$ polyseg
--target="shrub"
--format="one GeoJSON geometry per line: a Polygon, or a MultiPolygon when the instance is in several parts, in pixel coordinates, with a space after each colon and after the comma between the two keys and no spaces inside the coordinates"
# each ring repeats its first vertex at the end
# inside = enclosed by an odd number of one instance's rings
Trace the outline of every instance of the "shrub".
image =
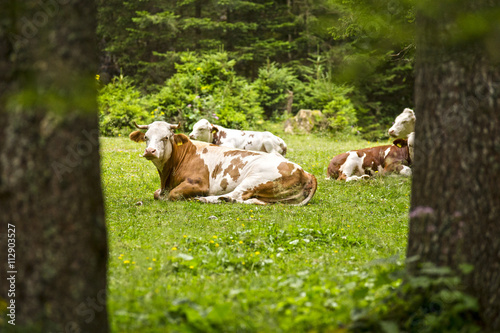
{"type": "Polygon", "coordinates": [[[99,118],[101,135],[108,136],[115,136],[126,132],[130,128],[132,121],[148,123],[161,116],[161,111],[155,108],[156,103],[154,98],[142,96],[140,92],[135,88],[132,80],[121,75],[119,77],[115,77],[112,82],[104,86],[100,89],[98,98],[99,110],[99,118]]]}
{"type": "Polygon", "coordinates": [[[256,94],[245,79],[236,75],[233,68],[236,62],[229,59],[226,52],[197,56],[192,53],[185,53],[181,58],[181,62],[176,65],[177,73],[167,80],[165,85],[156,96],[160,106],[165,110],[165,117],[183,122],[189,128],[198,120],[202,118],[212,119],[225,126],[230,126],[238,128],[244,128],[258,124],[262,119],[262,110],[258,103],[256,94]]]}
{"type": "Polygon", "coordinates": [[[273,115],[278,115],[284,111],[289,97],[289,92],[294,90],[295,87],[299,85],[298,79],[290,69],[284,67],[280,68],[277,64],[268,62],[266,66],[260,68],[259,71],[258,78],[254,81],[252,85],[258,94],[258,100],[265,113],[268,118],[273,115]]]}

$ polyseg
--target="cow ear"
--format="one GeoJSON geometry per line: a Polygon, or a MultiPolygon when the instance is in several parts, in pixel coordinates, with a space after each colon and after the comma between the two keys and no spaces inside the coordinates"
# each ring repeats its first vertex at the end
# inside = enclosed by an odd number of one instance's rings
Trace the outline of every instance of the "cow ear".
{"type": "Polygon", "coordinates": [[[181,133],[182,134],[175,134],[173,137],[173,141],[175,145],[180,146],[190,141],[188,137],[185,135],[181,133]]]}
{"type": "Polygon", "coordinates": [[[396,146],[401,148],[407,146],[407,140],[405,139],[397,139],[393,141],[393,144],[396,145],[396,146]]]}
{"type": "Polygon", "coordinates": [[[214,126],[212,126],[211,133],[213,133],[214,134],[218,132],[218,129],[214,126]]]}
{"type": "Polygon", "coordinates": [[[129,138],[133,141],[137,142],[141,142],[145,141],[145,133],[144,133],[140,131],[135,131],[129,134],[129,138]]]}

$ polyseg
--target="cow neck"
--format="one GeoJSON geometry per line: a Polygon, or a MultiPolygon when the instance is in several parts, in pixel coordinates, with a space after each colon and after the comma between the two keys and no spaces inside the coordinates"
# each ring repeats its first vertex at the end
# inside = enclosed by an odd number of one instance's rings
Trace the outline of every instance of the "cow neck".
{"type": "Polygon", "coordinates": [[[181,144],[183,145],[172,144],[172,152],[171,156],[164,166],[161,172],[159,171],[160,176],[161,180],[161,188],[163,189],[172,188],[179,185],[175,183],[175,178],[184,161],[187,154],[194,146],[189,140],[188,142],[181,144]]]}

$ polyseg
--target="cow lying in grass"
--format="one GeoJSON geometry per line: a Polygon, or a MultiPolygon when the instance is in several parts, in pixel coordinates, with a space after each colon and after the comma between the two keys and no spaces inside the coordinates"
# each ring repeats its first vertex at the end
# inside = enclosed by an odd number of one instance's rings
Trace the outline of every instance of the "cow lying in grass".
{"type": "Polygon", "coordinates": [[[411,170],[409,167],[411,160],[408,144],[406,139],[398,139],[393,142],[393,145],[387,145],[368,148],[346,152],[333,157],[328,167],[328,177],[332,179],[351,181],[369,177],[377,173],[381,174],[394,173],[398,173],[407,176],[411,176],[411,170]]]}
{"type": "Polygon", "coordinates": [[[389,136],[396,138],[407,138],[408,142],[409,150],[411,159],[414,160],[414,149],[415,129],[416,117],[413,110],[406,108],[401,114],[397,116],[392,127],[388,131],[389,136]]]}
{"type": "Polygon", "coordinates": [[[189,135],[190,138],[194,140],[198,140],[225,147],[256,151],[261,151],[270,153],[275,152],[284,156],[286,155],[287,147],[284,141],[280,138],[269,132],[243,131],[242,130],[228,129],[218,125],[213,125],[207,119],[202,119],[193,126],[193,130],[189,135]]]}
{"type": "Polygon", "coordinates": [[[134,131],[129,135],[130,139],[137,142],[146,141],[147,146],[143,155],[146,159],[151,160],[158,170],[160,177],[161,187],[154,194],[154,199],[178,200],[194,198],[207,203],[216,203],[222,201],[264,205],[278,202],[296,205],[305,205],[312,199],[317,187],[317,182],[314,176],[304,171],[300,166],[287,160],[282,155],[248,151],[218,146],[204,142],[192,141],[184,134],[174,134],[173,130],[179,127],[165,122],[156,121],[148,125],[136,125],[137,128],[147,130],[145,133],[141,131],[134,131]]]}

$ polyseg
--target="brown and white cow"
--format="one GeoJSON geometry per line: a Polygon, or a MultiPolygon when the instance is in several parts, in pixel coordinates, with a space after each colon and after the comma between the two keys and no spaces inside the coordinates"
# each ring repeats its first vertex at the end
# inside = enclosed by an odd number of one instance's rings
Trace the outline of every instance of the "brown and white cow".
{"type": "Polygon", "coordinates": [[[285,156],[287,150],[287,146],[283,140],[270,132],[244,131],[242,130],[228,129],[221,126],[212,124],[207,119],[201,119],[193,126],[193,130],[189,135],[190,138],[194,140],[198,140],[225,147],[256,151],[261,151],[270,153],[275,152],[285,156]]]}
{"type": "Polygon", "coordinates": [[[412,161],[410,156],[408,144],[406,139],[398,139],[393,142],[393,145],[387,145],[368,148],[346,152],[333,157],[328,167],[328,177],[332,179],[343,180],[349,181],[369,177],[377,173],[381,174],[392,173],[398,173],[407,176],[411,176],[411,170],[409,167],[412,161]]]}
{"type": "Polygon", "coordinates": [[[153,162],[160,174],[161,188],[154,193],[155,199],[178,200],[195,198],[203,202],[212,203],[223,201],[262,205],[279,202],[296,205],[305,205],[312,199],[317,187],[317,182],[314,176],[306,172],[298,165],[289,161],[279,154],[270,154],[223,147],[199,141],[191,141],[185,134],[174,134],[173,130],[179,126],[164,122],[156,121],[148,125],[135,125],[140,129],[148,129],[145,133],[141,131],[134,131],[129,135],[130,139],[137,142],[146,141],[147,145],[143,157],[153,162]]]}
{"type": "Polygon", "coordinates": [[[401,114],[397,116],[392,127],[388,131],[389,136],[396,138],[407,138],[411,158],[414,159],[414,149],[415,129],[416,117],[414,111],[406,107],[401,114]]]}

